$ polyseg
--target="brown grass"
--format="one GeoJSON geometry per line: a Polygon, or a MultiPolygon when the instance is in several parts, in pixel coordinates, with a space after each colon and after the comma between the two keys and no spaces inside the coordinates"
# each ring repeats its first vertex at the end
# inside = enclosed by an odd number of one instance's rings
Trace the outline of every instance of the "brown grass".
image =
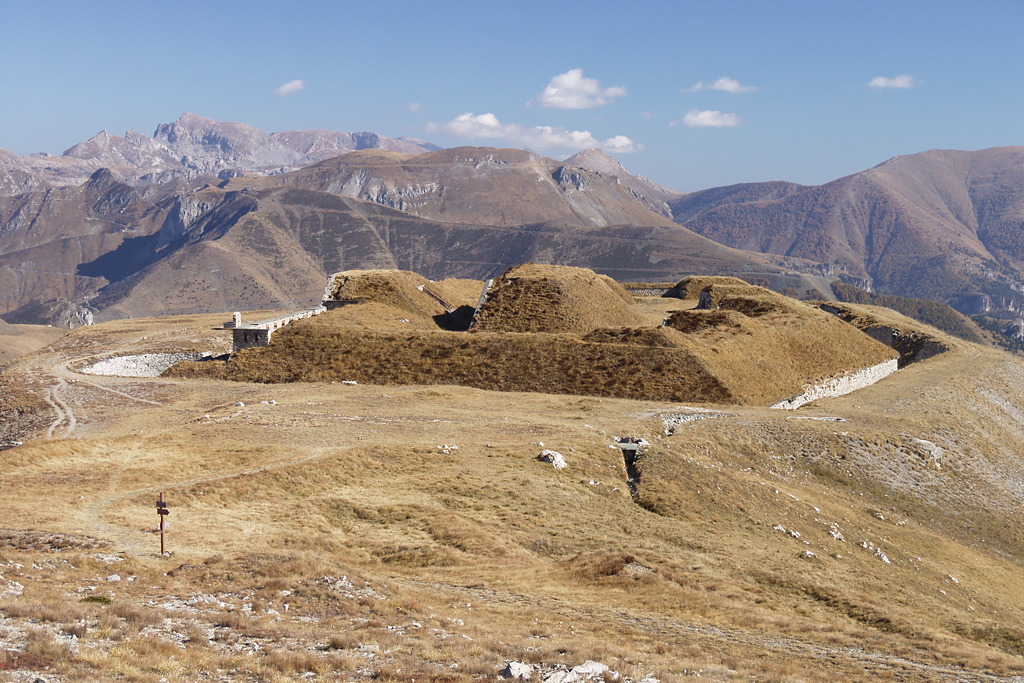
{"type": "Polygon", "coordinates": [[[621,286],[606,276],[598,275],[587,269],[562,266],[543,266],[535,264],[525,264],[511,269],[493,283],[485,301],[476,315],[475,330],[494,332],[556,332],[585,334],[599,327],[638,325],[641,319],[631,308],[632,296],[621,286]]]}
{"type": "MultiPolygon", "coordinates": [[[[29,668],[63,680],[195,680],[214,670],[238,679],[285,681],[310,673],[325,679],[490,680],[509,659],[567,668],[595,658],[636,681],[651,672],[662,680],[926,680],[1019,675],[1023,670],[1019,511],[1022,367],[1015,359],[964,345],[902,371],[879,385],[790,414],[734,405],[703,413],[680,403],[485,391],[452,386],[366,386],[95,378],[62,388],[83,426],[69,438],[39,439],[4,453],[0,515],[10,526],[107,540],[111,548],[54,550],[52,541],[10,544],[2,549],[0,575],[24,585],[24,594],[1,606],[9,637],[24,646],[31,629],[78,634],[78,657],[54,656],[40,635],[39,654],[5,653],[0,669],[29,668]],[[653,444],[639,462],[636,500],[626,486],[622,455],[611,438],[642,435],[653,444]],[[172,558],[157,557],[152,508],[155,486],[169,492],[172,558]],[[665,436],[659,415],[669,412],[711,415],[665,436]],[[557,471],[535,459],[543,443],[565,454],[569,468],[557,471]],[[928,439],[944,449],[941,470],[932,465],[918,439],[928,439]],[[180,601],[191,606],[155,612],[145,605],[180,601]],[[862,541],[884,549],[892,564],[884,564],[862,541]],[[80,602],[85,594],[111,598],[108,605],[80,602]],[[846,540],[832,538],[830,524],[839,525],[846,540]],[[842,423],[788,418],[841,417],[842,423]],[[115,571],[124,581],[99,583],[115,571]],[[317,582],[345,576],[351,584],[317,582]]],[[[18,377],[50,378],[52,369],[101,345],[129,349],[142,336],[189,340],[202,333],[184,322],[130,321],[79,332],[53,353],[17,367],[18,377]]],[[[736,361],[729,331],[701,324],[694,330],[604,328],[585,341],[578,335],[548,335],[542,341],[658,355],[694,336],[736,361]]],[[[414,334],[391,336],[415,347],[417,336],[488,340],[490,335],[434,332],[423,322],[414,334]]],[[[649,322],[681,303],[657,300],[640,303],[649,322]]],[[[776,312],[743,323],[795,325],[776,312]]],[[[343,329],[327,315],[307,326],[343,329]]],[[[351,333],[376,343],[388,334],[351,333]]],[[[540,344],[517,348],[540,359],[540,344]]],[[[397,340],[384,351],[402,358],[397,340]]]]}

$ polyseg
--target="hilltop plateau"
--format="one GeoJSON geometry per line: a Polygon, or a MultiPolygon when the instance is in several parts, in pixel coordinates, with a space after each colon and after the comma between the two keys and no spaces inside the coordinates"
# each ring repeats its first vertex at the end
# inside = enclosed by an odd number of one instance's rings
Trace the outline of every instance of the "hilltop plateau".
{"type": "Polygon", "coordinates": [[[580,268],[527,264],[515,267],[489,284],[481,296],[465,285],[459,298],[443,306],[433,284],[413,273],[376,271],[338,273],[328,287],[331,297],[350,303],[310,319],[297,321],[274,335],[268,347],[243,349],[224,362],[192,362],[170,370],[177,376],[199,376],[258,382],[345,381],[397,384],[460,384],[484,389],[705,402],[771,405],[803,393],[806,387],[894,360],[891,334],[881,342],[818,308],[732,278],[686,278],[671,291],[689,299],[644,297],[642,304],[611,279],[580,268]]]}
{"type": "MultiPolygon", "coordinates": [[[[15,360],[2,371],[5,439],[25,442],[1,452],[0,617],[4,672],[56,680],[491,680],[512,665],[537,679],[640,680],[997,681],[1024,675],[1024,614],[1020,490],[1024,364],[1010,355],[946,337],[891,312],[846,304],[830,320],[845,328],[937,342],[944,349],[847,396],[820,400],[795,411],[764,408],[764,403],[652,400],[641,387],[621,398],[498,391],[445,384],[393,384],[383,377],[279,383],[87,374],[98,361],[149,353],[223,351],[231,345],[224,314],[124,320],[77,328],[46,348],[15,360]],[[166,493],[169,556],[160,557],[154,500],[166,493]],[[560,452],[568,466],[559,470],[536,458],[546,449],[560,452]],[[633,456],[617,440],[649,443],[633,456]]],[[[426,284],[443,302],[424,294],[416,277],[348,274],[334,280],[353,303],[278,331],[264,354],[285,347],[316,328],[361,329],[368,345],[376,333],[484,338],[499,334],[559,342],[572,332],[453,332],[439,329],[435,316],[473,300],[473,288],[461,280],[426,284]]],[[[584,321],[589,291],[618,299],[598,324],[653,326],[668,310],[785,328],[803,305],[734,281],[696,278],[676,288],[685,297],[699,291],[713,308],[693,311],[694,298],[639,297],[632,303],[604,279],[573,273],[561,281],[567,320],[584,321]]],[[[776,351],[746,344],[749,365],[776,351]]],[[[500,329],[522,328],[517,316],[499,315],[500,329]]],[[[525,281],[552,273],[525,267],[525,281]]],[[[667,338],[689,334],[666,326],[667,338]]]]}

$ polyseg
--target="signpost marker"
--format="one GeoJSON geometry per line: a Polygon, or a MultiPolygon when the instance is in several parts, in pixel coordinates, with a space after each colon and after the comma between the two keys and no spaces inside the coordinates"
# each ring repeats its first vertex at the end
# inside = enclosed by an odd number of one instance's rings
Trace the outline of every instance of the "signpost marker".
{"type": "Polygon", "coordinates": [[[156,502],[156,506],[159,517],[160,549],[161,556],[166,556],[165,545],[165,521],[166,517],[169,513],[169,510],[165,501],[165,493],[161,491],[159,500],[156,502]]]}

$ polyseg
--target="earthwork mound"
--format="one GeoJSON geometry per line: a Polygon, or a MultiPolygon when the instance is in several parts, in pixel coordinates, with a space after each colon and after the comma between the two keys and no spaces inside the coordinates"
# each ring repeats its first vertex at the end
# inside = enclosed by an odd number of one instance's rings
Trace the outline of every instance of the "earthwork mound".
{"type": "Polygon", "coordinates": [[[480,284],[475,285],[473,293],[466,295],[465,281],[458,281],[435,283],[413,272],[388,270],[353,270],[336,273],[332,276],[325,293],[327,298],[352,301],[369,301],[386,305],[417,317],[427,318],[445,314],[447,305],[453,309],[468,303],[478,295],[480,284]]]}
{"type": "Polygon", "coordinates": [[[638,326],[642,319],[631,307],[634,299],[623,287],[608,277],[583,268],[532,264],[525,264],[511,269],[493,283],[477,314],[474,330],[491,332],[555,332],[585,334],[597,328],[638,326]]]}

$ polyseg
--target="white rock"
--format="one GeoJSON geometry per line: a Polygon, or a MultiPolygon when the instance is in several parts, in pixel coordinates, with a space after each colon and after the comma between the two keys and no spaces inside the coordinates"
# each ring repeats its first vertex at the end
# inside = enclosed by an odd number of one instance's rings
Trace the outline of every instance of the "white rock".
{"type": "Polygon", "coordinates": [[[106,577],[106,581],[109,582],[119,582],[121,581],[121,577],[117,574],[113,574],[106,577]]]}
{"type": "Polygon", "coordinates": [[[567,467],[567,464],[562,454],[556,451],[545,449],[537,456],[537,459],[543,462],[551,463],[555,469],[562,469],[567,467]]]}
{"type": "Polygon", "coordinates": [[[237,407],[245,407],[245,403],[241,401],[239,401],[235,403],[236,408],[237,407]]]}
{"type": "Polygon", "coordinates": [[[549,674],[543,679],[545,683],[578,683],[581,679],[570,671],[556,671],[549,674]]]}
{"type": "Polygon", "coordinates": [[[571,669],[571,672],[581,676],[585,676],[589,677],[594,676],[600,676],[609,670],[608,666],[602,663],[591,660],[588,660],[582,664],[571,669]]]}
{"type": "Polygon", "coordinates": [[[507,678],[519,680],[529,680],[533,672],[533,667],[525,663],[509,661],[499,675],[503,678],[507,678]]]}

